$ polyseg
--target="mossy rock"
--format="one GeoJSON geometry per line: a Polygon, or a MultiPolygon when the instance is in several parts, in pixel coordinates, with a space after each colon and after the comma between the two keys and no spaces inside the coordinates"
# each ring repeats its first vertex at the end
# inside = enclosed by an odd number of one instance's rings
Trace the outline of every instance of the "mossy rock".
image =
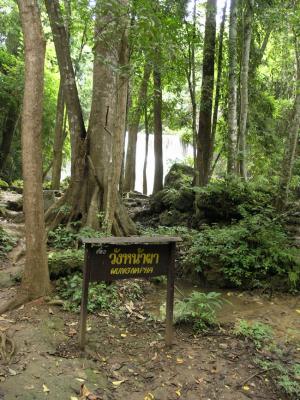
{"type": "Polygon", "coordinates": [[[166,210],[160,214],[159,217],[159,224],[163,226],[182,226],[187,225],[190,215],[186,213],[181,213],[180,211],[176,210],[166,210]]]}
{"type": "Polygon", "coordinates": [[[173,164],[165,178],[165,182],[164,183],[165,187],[173,188],[178,190],[182,188],[182,186],[187,186],[192,185],[193,180],[194,176],[194,172],[193,168],[187,165],[178,163],[174,163],[176,164],[173,164]]]}
{"type": "Polygon", "coordinates": [[[150,210],[156,213],[159,213],[167,209],[168,209],[172,208],[175,202],[178,198],[180,194],[178,190],[171,188],[165,188],[154,195],[151,199],[150,204],[150,210]]]}
{"type": "Polygon", "coordinates": [[[183,187],[178,193],[175,199],[173,204],[174,208],[180,211],[184,212],[193,213],[194,208],[195,194],[195,193],[192,188],[187,187],[183,187]]]}
{"type": "Polygon", "coordinates": [[[49,268],[50,278],[54,280],[74,273],[75,272],[82,271],[83,267],[84,259],[84,252],[81,248],[80,250],[65,250],[52,252],[49,254],[48,261],[49,268]]]}

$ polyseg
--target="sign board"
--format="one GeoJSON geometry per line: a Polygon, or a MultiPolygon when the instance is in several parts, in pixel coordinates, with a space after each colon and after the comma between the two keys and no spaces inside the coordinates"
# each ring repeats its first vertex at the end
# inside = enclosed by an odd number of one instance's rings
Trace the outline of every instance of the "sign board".
{"type": "Polygon", "coordinates": [[[120,237],[94,238],[82,238],[82,241],[85,246],[85,256],[83,288],[80,323],[80,347],[84,348],[85,342],[87,311],[89,282],[112,281],[122,279],[146,278],[163,275],[167,276],[166,330],[166,345],[172,345],[174,289],[175,259],[176,242],[182,241],[179,237],[160,236],[150,237],[140,236],[138,237],[120,237]]]}

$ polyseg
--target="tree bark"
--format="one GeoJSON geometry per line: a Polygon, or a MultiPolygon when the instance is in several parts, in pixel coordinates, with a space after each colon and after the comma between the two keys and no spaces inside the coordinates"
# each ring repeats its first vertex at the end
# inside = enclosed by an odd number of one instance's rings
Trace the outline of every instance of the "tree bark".
{"type": "Polygon", "coordinates": [[[153,193],[157,193],[159,191],[163,189],[163,160],[162,137],[162,95],[161,74],[160,69],[156,64],[153,71],[154,89],[153,101],[154,123],[154,153],[155,161],[154,180],[153,193]]]}
{"type": "Polygon", "coordinates": [[[149,130],[148,115],[147,106],[146,104],[144,113],[145,117],[145,155],[143,169],[143,194],[147,195],[148,194],[147,175],[147,167],[148,157],[149,137],[149,130]]]}
{"type": "MultiPolygon", "coordinates": [[[[215,98],[213,114],[212,131],[212,142],[214,146],[217,125],[218,119],[219,103],[220,99],[221,81],[223,68],[223,46],[225,26],[226,14],[227,4],[226,0],[223,10],[221,25],[220,24],[219,40],[218,57],[217,76],[215,94],[215,98]]],[[[212,166],[212,160],[210,160],[210,177],[212,176],[214,168],[216,163],[212,166]]],[[[210,155],[212,159],[213,156],[213,148],[210,155]]],[[[215,159],[218,160],[220,156],[215,159]]]]}
{"type": "Polygon", "coordinates": [[[237,49],[237,5],[239,0],[231,0],[230,13],[229,38],[229,82],[228,115],[228,157],[227,170],[228,174],[236,174],[237,170],[237,49]]]}
{"type": "MultiPolygon", "coordinates": [[[[186,69],[186,74],[189,91],[192,109],[192,130],[193,152],[193,157],[194,169],[195,177],[197,174],[197,120],[196,122],[197,116],[196,89],[196,76],[195,53],[196,27],[196,9],[197,5],[196,0],[194,0],[193,9],[193,18],[192,33],[192,37],[190,40],[188,31],[187,29],[188,41],[188,55],[187,59],[188,65],[186,69]]],[[[187,22],[185,27],[188,27],[187,22]]]]}
{"type": "Polygon", "coordinates": [[[127,61],[128,57],[127,34],[127,0],[123,0],[120,4],[125,8],[121,11],[113,7],[110,1],[98,1],[96,19],[93,97],[88,135],[86,135],[70,53],[68,40],[57,0],[45,0],[51,24],[63,86],[68,113],[69,127],[76,139],[76,155],[72,169],[70,185],[65,195],[54,204],[46,213],[47,221],[51,229],[63,221],[81,220],[82,225],[87,224],[97,229],[101,227],[108,234],[111,230],[117,235],[128,235],[136,233],[135,225],[129,217],[122,203],[118,193],[118,188],[122,158],[122,151],[124,144],[124,129],[127,92],[127,61]],[[66,214],[61,210],[66,204],[70,210],[66,214]]]}
{"type": "Polygon", "coordinates": [[[60,10],[59,1],[57,0],[44,0],[49,18],[60,71],[67,111],[71,136],[71,145],[73,155],[71,165],[71,175],[75,173],[75,167],[76,159],[78,156],[78,147],[81,147],[83,142],[86,137],[86,131],[85,127],[75,79],[75,74],[70,53],[68,35],[66,29],[60,10]]]}
{"type": "Polygon", "coordinates": [[[210,171],[210,164],[212,157],[213,148],[212,135],[212,109],[213,101],[214,79],[215,46],[216,38],[216,15],[217,11],[216,0],[207,0],[206,9],[206,17],[204,43],[203,58],[203,66],[202,81],[200,110],[197,146],[197,169],[196,184],[204,186],[208,183],[210,171]]]}
{"type": "Polygon", "coordinates": [[[247,179],[246,144],[247,121],[248,117],[248,88],[249,66],[250,54],[252,31],[252,22],[253,16],[254,0],[247,0],[245,15],[244,20],[244,30],[243,45],[241,67],[240,90],[240,110],[239,133],[239,166],[240,174],[245,180],[247,179]]]}
{"type": "Polygon", "coordinates": [[[296,83],[296,93],[294,105],[293,116],[290,124],[289,131],[289,135],[286,143],[284,156],[282,164],[282,169],[279,186],[279,190],[277,202],[277,207],[280,211],[285,207],[288,199],[289,189],[293,169],[296,150],[299,135],[300,123],[300,59],[299,38],[295,36],[295,42],[296,64],[297,68],[296,83]]]}
{"type": "Polygon", "coordinates": [[[5,121],[2,135],[2,139],[0,151],[0,171],[2,172],[5,166],[7,158],[10,152],[12,142],[15,130],[16,124],[17,123],[19,118],[16,118],[16,112],[14,107],[10,107],[5,121]]]}
{"type": "Polygon", "coordinates": [[[62,161],[62,155],[63,147],[65,136],[65,104],[63,92],[63,88],[62,81],[60,81],[59,89],[58,94],[57,101],[56,120],[54,140],[53,149],[53,154],[52,177],[51,186],[52,190],[59,190],[60,186],[61,173],[62,161]]]}
{"type": "Polygon", "coordinates": [[[47,261],[42,184],[42,144],[41,140],[43,107],[43,90],[44,68],[45,44],[37,1],[33,0],[18,0],[25,47],[25,81],[22,120],[22,160],[24,187],[23,194],[24,198],[23,203],[25,218],[26,256],[26,263],[22,281],[21,290],[31,299],[43,296],[49,292],[49,275],[47,261]]]}
{"type": "Polygon", "coordinates": [[[151,69],[150,64],[146,63],[144,67],[144,72],[138,95],[137,104],[136,108],[132,112],[131,119],[129,116],[128,133],[128,141],[126,157],[125,170],[125,177],[123,189],[126,193],[127,192],[134,190],[135,184],[136,154],[137,137],[142,111],[143,113],[145,99],[147,92],[148,82],[150,77],[151,69]]]}

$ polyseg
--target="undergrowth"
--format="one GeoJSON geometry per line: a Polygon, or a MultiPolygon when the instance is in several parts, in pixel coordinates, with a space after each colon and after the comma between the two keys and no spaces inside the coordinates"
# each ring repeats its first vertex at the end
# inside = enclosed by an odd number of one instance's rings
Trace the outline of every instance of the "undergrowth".
{"type": "MultiPolygon", "coordinates": [[[[122,281],[122,283],[117,283],[107,284],[103,282],[101,283],[90,283],[89,288],[89,292],[88,311],[93,313],[99,311],[108,311],[113,314],[117,314],[123,310],[126,301],[136,301],[140,299],[143,293],[142,287],[140,286],[138,282],[130,281],[122,281]]],[[[64,308],[69,311],[75,312],[79,313],[82,295],[82,276],[79,274],[75,274],[71,276],[60,278],[56,283],[56,292],[60,299],[64,300],[64,308]]]]}
{"type": "MultiPolygon", "coordinates": [[[[174,308],[174,320],[176,324],[185,323],[191,323],[195,331],[205,331],[211,327],[217,325],[216,311],[221,308],[224,302],[221,298],[221,293],[211,292],[207,293],[197,292],[193,291],[191,295],[187,297],[182,300],[175,301],[174,308]]],[[[165,305],[161,307],[161,313],[164,318],[165,315],[165,305]]]]}
{"type": "Polygon", "coordinates": [[[13,248],[16,244],[17,243],[17,239],[8,233],[1,227],[0,228],[0,259],[5,257],[13,248]]]}
{"type": "Polygon", "coordinates": [[[217,265],[225,280],[231,285],[238,287],[256,288],[263,287],[272,283],[277,284],[295,289],[299,286],[300,268],[294,249],[290,247],[289,239],[281,225],[268,211],[257,215],[245,214],[244,219],[234,224],[227,226],[205,226],[201,232],[194,236],[192,244],[184,258],[184,263],[188,269],[192,266],[196,272],[201,273],[213,265],[217,265]]]}

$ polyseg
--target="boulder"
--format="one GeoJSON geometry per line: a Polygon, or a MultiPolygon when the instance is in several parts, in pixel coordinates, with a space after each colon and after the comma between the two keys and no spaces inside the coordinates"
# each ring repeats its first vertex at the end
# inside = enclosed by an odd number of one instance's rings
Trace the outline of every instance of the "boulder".
{"type": "Polygon", "coordinates": [[[165,178],[164,185],[166,187],[174,188],[178,190],[179,189],[183,186],[192,186],[192,184],[194,176],[194,172],[193,168],[187,165],[178,163],[174,163],[176,164],[173,164],[165,178]]]}

